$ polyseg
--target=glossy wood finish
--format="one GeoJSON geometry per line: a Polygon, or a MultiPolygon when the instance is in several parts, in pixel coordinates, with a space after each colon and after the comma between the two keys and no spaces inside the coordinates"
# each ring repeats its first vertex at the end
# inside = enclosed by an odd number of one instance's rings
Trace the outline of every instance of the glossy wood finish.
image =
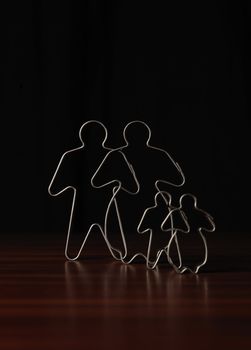
{"type": "Polygon", "coordinates": [[[216,235],[209,240],[210,258],[208,265],[199,275],[195,276],[190,274],[178,275],[162,264],[157,271],[147,271],[143,264],[125,266],[111,259],[104,247],[90,245],[85,259],[78,262],[68,262],[63,258],[63,239],[53,240],[38,237],[20,243],[20,238],[2,244],[0,271],[1,284],[0,295],[0,348],[5,350],[12,349],[44,349],[152,349],[158,347],[172,349],[251,349],[251,242],[248,235],[243,236],[237,235],[216,235]]]}

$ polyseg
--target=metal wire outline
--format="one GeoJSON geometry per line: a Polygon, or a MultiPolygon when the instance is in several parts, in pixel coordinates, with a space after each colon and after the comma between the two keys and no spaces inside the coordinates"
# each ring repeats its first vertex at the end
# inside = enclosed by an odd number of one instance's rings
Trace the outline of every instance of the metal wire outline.
{"type": "Polygon", "coordinates": [[[198,227],[197,231],[201,237],[205,250],[204,258],[201,263],[196,266],[194,270],[187,266],[176,266],[172,259],[170,255],[170,249],[172,241],[176,238],[178,231],[187,233],[191,231],[190,230],[189,221],[185,214],[184,217],[185,221],[189,229],[188,231],[180,229],[181,228],[172,229],[173,233],[169,242],[166,252],[169,264],[175,269],[175,271],[182,274],[187,270],[195,274],[197,274],[200,268],[205,265],[208,259],[208,251],[207,242],[205,237],[201,230],[203,230],[207,232],[211,232],[215,231],[216,226],[215,225],[212,217],[209,213],[197,207],[197,197],[190,193],[185,193],[180,197],[179,202],[179,207],[175,208],[170,211],[165,219],[160,226],[163,231],[168,231],[164,227],[165,224],[170,217],[175,211],[179,211],[184,213],[183,210],[183,199],[186,197],[191,197],[193,200],[193,205],[195,210],[203,214],[209,222],[213,228],[209,229],[204,227],[198,227]]]}
{"type": "MultiPolygon", "coordinates": [[[[123,256],[120,250],[112,247],[103,229],[99,223],[93,223],[89,228],[78,252],[76,256],[72,257],[69,256],[68,251],[69,242],[71,231],[74,212],[76,197],[77,189],[73,186],[67,186],[61,190],[57,192],[53,193],[51,189],[60,167],[66,155],[80,150],[85,147],[84,141],[82,138],[82,131],[88,124],[93,123],[99,124],[103,128],[105,132],[105,136],[102,145],[103,149],[107,149],[110,154],[113,150],[105,146],[108,134],[107,129],[104,124],[97,120],[90,120],[84,123],[83,123],[79,130],[79,138],[82,144],[81,146],[74,148],[63,153],[60,159],[52,178],[48,187],[48,192],[51,196],[56,197],[60,195],[64,192],[68,190],[72,190],[73,192],[72,202],[70,212],[66,241],[65,246],[65,256],[68,260],[73,261],[78,259],[81,253],[88,238],[90,233],[95,226],[98,227],[103,237],[112,256],[117,260],[121,260],[123,256]],[[119,254],[119,258],[115,255],[114,250],[119,254]]],[[[105,215],[104,221],[106,226],[107,217],[110,207],[117,193],[121,189],[122,185],[120,181],[115,179],[100,187],[103,187],[114,183],[114,187],[112,191],[113,194],[108,204],[105,215]]],[[[134,178],[135,178],[135,173],[132,172],[132,169],[124,154],[121,152],[134,178]]],[[[121,219],[118,211],[118,217],[119,225],[121,228],[121,219]]],[[[90,181],[93,187],[93,175],[90,181]]],[[[123,190],[127,190],[123,186],[123,190]]],[[[122,240],[124,243],[123,236],[122,235],[122,240]]],[[[101,165],[97,168],[99,169],[101,165]]]]}

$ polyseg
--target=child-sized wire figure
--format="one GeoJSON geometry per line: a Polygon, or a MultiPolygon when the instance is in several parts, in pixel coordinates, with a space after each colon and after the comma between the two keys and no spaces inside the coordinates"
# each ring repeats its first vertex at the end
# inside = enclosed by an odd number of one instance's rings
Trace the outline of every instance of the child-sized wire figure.
{"type": "Polygon", "coordinates": [[[181,196],[179,202],[179,207],[172,209],[168,214],[161,226],[162,231],[170,231],[170,220],[173,220],[173,215],[178,212],[182,214],[185,219],[187,223],[188,230],[182,230],[179,228],[172,228],[172,235],[166,250],[167,257],[169,262],[177,273],[182,273],[188,270],[193,273],[197,273],[202,266],[206,264],[208,257],[208,251],[206,239],[202,231],[209,232],[213,232],[215,229],[215,225],[212,217],[209,213],[197,207],[197,199],[193,194],[188,193],[181,196]],[[197,263],[193,266],[189,266],[183,263],[183,243],[181,238],[191,238],[191,235],[196,236],[197,242],[201,244],[200,254],[202,251],[202,258],[199,263],[197,263]],[[173,244],[177,244],[177,241],[179,246],[180,252],[180,262],[178,266],[176,265],[171,256],[171,249],[173,244]]]}
{"type": "Polygon", "coordinates": [[[184,232],[188,232],[189,228],[187,223],[181,211],[177,210],[174,212],[174,209],[178,209],[172,206],[172,198],[170,193],[162,191],[163,192],[157,192],[154,198],[154,206],[148,207],[144,212],[141,219],[137,229],[138,233],[143,234],[149,234],[149,239],[147,255],[146,264],[149,269],[154,269],[157,265],[162,254],[168,252],[170,243],[174,238],[174,243],[176,248],[176,252],[181,266],[181,257],[177,238],[176,236],[172,237],[173,232],[178,229],[178,228],[184,232]],[[162,224],[165,220],[168,215],[170,227],[164,231],[160,229],[162,224]],[[175,218],[179,215],[179,221],[175,218]],[[176,214],[171,214],[172,211],[176,214]]]}

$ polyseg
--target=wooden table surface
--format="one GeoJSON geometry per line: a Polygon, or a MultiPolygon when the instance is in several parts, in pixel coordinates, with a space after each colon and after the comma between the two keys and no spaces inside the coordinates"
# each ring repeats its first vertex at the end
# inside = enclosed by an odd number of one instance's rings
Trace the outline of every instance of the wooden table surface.
{"type": "Polygon", "coordinates": [[[248,234],[215,234],[209,241],[210,258],[207,266],[197,275],[187,274],[179,275],[163,264],[155,271],[147,271],[144,265],[139,263],[134,265],[126,266],[112,259],[105,248],[101,245],[90,244],[86,257],[78,262],[65,261],[63,253],[63,238],[38,237],[34,236],[29,239],[11,237],[1,242],[0,269],[0,349],[24,349],[29,350],[52,349],[151,349],[159,347],[169,349],[251,349],[251,241],[248,234]]]}

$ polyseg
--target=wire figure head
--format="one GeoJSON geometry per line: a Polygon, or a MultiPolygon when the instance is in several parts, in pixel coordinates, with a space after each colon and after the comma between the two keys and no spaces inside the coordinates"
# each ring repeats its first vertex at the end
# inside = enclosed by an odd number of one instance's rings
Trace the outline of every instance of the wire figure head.
{"type": "Polygon", "coordinates": [[[151,130],[148,125],[144,122],[139,120],[135,120],[128,123],[125,127],[123,131],[123,136],[126,143],[126,145],[137,143],[141,142],[144,145],[148,145],[149,142],[151,137],[151,130]]]}
{"type": "Polygon", "coordinates": [[[90,120],[86,122],[80,127],[79,133],[79,137],[83,145],[84,146],[90,143],[100,143],[104,149],[105,147],[105,143],[107,139],[108,133],[106,128],[102,122],[95,120],[90,120]]]}

